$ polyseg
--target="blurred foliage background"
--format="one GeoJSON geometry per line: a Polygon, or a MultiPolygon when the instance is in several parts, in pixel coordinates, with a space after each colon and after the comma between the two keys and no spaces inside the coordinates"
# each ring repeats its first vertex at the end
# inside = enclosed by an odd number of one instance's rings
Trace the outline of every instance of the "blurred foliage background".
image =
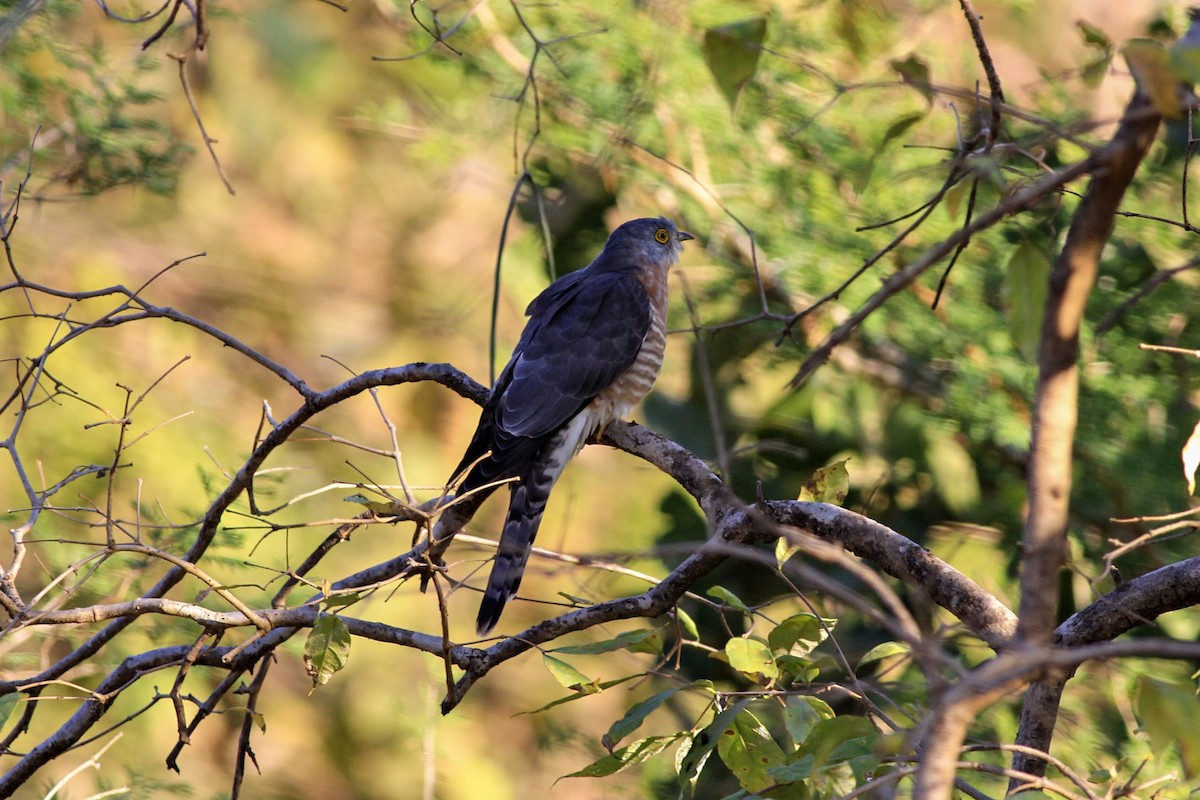
{"type": "MultiPolygon", "coordinates": [[[[953,194],[917,231],[786,336],[781,319],[836,289],[899,231],[897,220],[939,190],[951,149],[980,127],[972,93],[982,74],[957,4],[927,0],[812,0],[439,5],[353,0],[343,12],[329,4],[268,0],[212,4],[208,47],[188,60],[188,81],[233,195],[208,157],[171,58],[195,33],[182,25],[142,51],[157,23],[120,24],[92,4],[51,0],[19,26],[0,28],[0,177],[5,204],[30,168],[11,249],[26,278],[70,291],[153,282],[145,296],[212,323],[323,389],[354,371],[415,361],[448,361],[487,382],[493,277],[510,197],[519,192],[502,259],[496,356],[502,363],[521,328],[523,306],[554,275],[586,264],[619,221],[665,213],[696,234],[672,290],[672,337],[660,386],[636,418],[721,466],[741,496],[793,497],[814,469],[847,457],[852,489],[845,504],[922,543],[1011,604],[1023,508],[1038,294],[1077,198],[1072,194],[974,238],[950,273],[935,309],[938,273],[891,300],[799,390],[786,388],[805,353],[894,272],[963,223],[969,198],[953,194]],[[749,20],[766,36],[752,77],[731,96],[705,62],[705,30],[749,20]]],[[[555,780],[602,755],[599,735],[657,683],[646,680],[531,716],[563,690],[532,656],[493,672],[451,716],[440,719],[441,663],[414,652],[356,640],[348,668],[310,696],[296,641],[272,671],[250,797],[673,797],[667,761],[601,780],[555,780]]],[[[1194,361],[1137,349],[1141,342],[1199,348],[1195,271],[1181,271],[1125,314],[1108,318],[1153,276],[1192,259],[1192,243],[1178,227],[1148,217],[1178,220],[1187,126],[1169,126],[1134,187],[1109,251],[1086,331],[1069,576],[1063,581],[1063,615],[1111,587],[1102,556],[1146,529],[1113,519],[1167,513],[1188,503],[1178,455],[1200,405],[1194,361]]],[[[265,404],[281,419],[299,399],[272,375],[189,328],[157,320],[87,335],[56,352],[46,369],[65,390],[28,416],[20,451],[49,484],[78,465],[111,461],[115,427],[92,424],[121,414],[125,383],[138,395],[185,355],[139,409],[120,501],[150,522],[188,523],[250,449],[265,404]]],[[[978,6],[1009,101],[1030,115],[1006,120],[1010,158],[979,166],[978,210],[1024,176],[1077,159],[1109,131],[1133,85],[1114,49],[1135,35],[1167,39],[1184,28],[1180,3],[980,2],[978,6]]],[[[565,474],[538,544],[567,552],[615,555],[648,574],[661,574],[706,533],[691,499],[645,463],[592,447],[565,474]]],[[[129,782],[136,797],[224,794],[240,716],[235,708],[201,726],[174,776],[162,769],[175,721],[161,706],[133,720],[96,774],[73,780],[74,797],[129,782]]],[[[1152,752],[1128,701],[1146,664],[1096,665],[1069,691],[1058,741],[1076,770],[1175,769],[1172,752],[1152,752]]],[[[274,519],[299,525],[354,515],[331,481],[397,483],[389,460],[313,433],[268,463],[277,500],[318,492],[274,519]]],[[[478,409],[431,384],[381,392],[382,411],[395,423],[408,479],[430,496],[441,486],[472,430],[478,409]]],[[[271,532],[252,519],[226,516],[221,577],[254,593],[329,531],[329,524],[271,532]]],[[[78,522],[103,501],[84,486],[35,532],[47,576],[88,552],[78,522]]],[[[537,563],[521,594],[554,601],[558,592],[601,599],[640,589],[632,578],[537,563]]],[[[29,629],[0,642],[4,678],[36,670],[86,632],[29,629]]],[[[21,318],[23,297],[0,295],[3,360],[36,355],[58,333],[56,320],[21,318]]],[[[320,417],[321,431],[372,447],[390,446],[381,410],[363,396],[320,417]]],[[[332,554],[320,577],[336,578],[408,547],[408,529],[380,526],[332,554]]],[[[436,631],[437,600],[408,583],[360,613],[395,624],[436,631]]],[[[194,625],[148,618],[92,665],[96,679],[127,651],[194,634],[194,625]]],[[[80,586],[93,597],[126,596],[155,580],[153,565],[131,560],[80,586]]],[[[732,562],[712,579],[755,604],[787,592],[765,572],[732,562]]],[[[1187,537],[1155,542],[1120,559],[1121,572],[1136,575],[1194,551],[1187,537]]],[[[647,655],[620,653],[578,661],[583,671],[606,680],[653,666],[647,655]]],[[[736,689],[739,678],[718,661],[691,653],[678,673],[736,689]]],[[[880,641],[879,633],[844,617],[837,639],[852,661],[880,641]]],[[[979,724],[981,739],[1011,737],[1015,708],[996,707],[979,724]]],[[[475,593],[451,596],[452,635],[469,640],[475,593]]],[[[7,460],[0,469],[6,519],[19,520],[23,498],[7,460]]],[[[713,762],[699,783],[700,796],[722,797],[737,787],[713,762]]],[[[67,686],[38,723],[48,731],[72,712],[78,692],[67,686]]],[[[114,721],[152,700],[157,690],[152,675],[117,705],[114,721]]],[[[900,673],[879,678],[899,707],[921,692],[900,673]]],[[[27,796],[39,797],[99,742],[58,763],[27,796]]],[[[514,631],[554,609],[519,602],[504,623],[514,631]]],[[[1200,634],[1194,611],[1160,620],[1177,637],[1200,634]]],[[[462,577],[487,553],[460,542],[451,554],[462,577]]],[[[472,531],[494,536],[503,506],[491,502],[472,531]]],[[[665,727],[693,724],[697,711],[681,698],[665,727]]],[[[694,608],[700,629],[720,629],[716,613],[694,608]]],[[[133,19],[150,8],[123,2],[109,10],[133,19]]],[[[71,307],[72,316],[113,303],[100,297],[71,307]]],[[[1155,674],[1186,679],[1186,667],[1156,665],[1155,674]]],[[[964,640],[960,657],[972,663],[985,651],[964,640]]],[[[30,4],[0,1],[7,22],[30,4]]],[[[814,599],[825,616],[844,616],[837,603],[814,599]]],[[[198,696],[217,678],[195,673],[198,696]]],[[[155,533],[166,546],[186,528],[155,533]]]]}

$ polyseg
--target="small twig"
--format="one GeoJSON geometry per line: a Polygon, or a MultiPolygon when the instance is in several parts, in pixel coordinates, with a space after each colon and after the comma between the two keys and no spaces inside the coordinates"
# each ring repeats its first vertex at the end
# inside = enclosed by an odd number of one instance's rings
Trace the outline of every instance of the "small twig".
{"type": "Polygon", "coordinates": [[[268,654],[258,661],[258,669],[247,691],[248,697],[244,716],[239,734],[235,767],[231,789],[231,800],[239,799],[241,786],[244,779],[246,760],[252,762],[257,770],[262,773],[250,742],[250,737],[258,718],[257,706],[267,675],[273,656],[268,654]]]}
{"type": "Polygon", "coordinates": [[[428,553],[425,553],[425,565],[428,570],[437,596],[443,646],[443,653],[442,657],[446,690],[448,699],[452,698],[452,702],[457,703],[456,691],[453,670],[453,664],[450,657],[452,645],[449,635],[449,626],[448,611],[445,594],[439,579],[441,568],[433,562],[428,553]]]}
{"type": "Polygon", "coordinates": [[[204,124],[187,75],[186,65],[191,51],[181,53],[168,54],[168,57],[177,62],[181,85],[204,144],[209,153],[218,174],[230,195],[236,195],[236,191],[225,172],[213,146],[218,142],[208,134],[204,124]]]}

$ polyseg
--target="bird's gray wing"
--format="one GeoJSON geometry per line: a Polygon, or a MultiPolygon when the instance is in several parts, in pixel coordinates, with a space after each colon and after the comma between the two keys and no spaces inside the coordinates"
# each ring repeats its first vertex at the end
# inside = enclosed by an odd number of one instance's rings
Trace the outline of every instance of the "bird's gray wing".
{"type": "Polygon", "coordinates": [[[541,438],[554,434],[634,363],[650,325],[650,299],[642,283],[631,273],[609,272],[590,275],[559,292],[546,292],[530,305],[531,319],[507,370],[509,379],[495,406],[496,444],[502,448],[507,438],[541,438]]]}

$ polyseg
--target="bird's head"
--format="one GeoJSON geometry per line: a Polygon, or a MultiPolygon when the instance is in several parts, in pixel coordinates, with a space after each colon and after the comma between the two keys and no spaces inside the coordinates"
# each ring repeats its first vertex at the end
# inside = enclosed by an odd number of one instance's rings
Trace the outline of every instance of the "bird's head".
{"type": "Polygon", "coordinates": [[[624,223],[612,232],[595,264],[597,268],[608,269],[650,268],[654,267],[667,268],[677,263],[683,242],[694,239],[693,234],[678,230],[673,222],[663,217],[635,219],[624,223]]]}

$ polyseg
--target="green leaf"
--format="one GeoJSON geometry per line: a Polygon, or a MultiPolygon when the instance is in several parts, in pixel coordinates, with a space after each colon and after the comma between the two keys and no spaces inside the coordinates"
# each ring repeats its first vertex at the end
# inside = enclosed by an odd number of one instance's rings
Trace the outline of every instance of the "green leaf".
{"type": "Polygon", "coordinates": [[[749,614],[750,610],[746,604],[730,591],[723,586],[717,585],[707,590],[706,594],[711,597],[720,601],[726,605],[744,613],[749,614]]]}
{"type": "Polygon", "coordinates": [[[801,501],[822,502],[840,506],[844,501],[849,489],[849,477],[846,465],[848,458],[820,468],[814,471],[801,489],[798,498],[801,501]]]}
{"type": "Polygon", "coordinates": [[[878,737],[878,733],[870,720],[862,716],[845,715],[819,721],[797,751],[797,757],[809,754],[813,755],[818,768],[831,764],[847,760],[853,756],[861,754],[865,745],[856,744],[849,747],[844,747],[848,743],[860,739],[873,739],[878,737]]]}
{"type": "Polygon", "coordinates": [[[757,639],[736,637],[728,640],[724,648],[730,664],[735,669],[748,675],[761,674],[770,680],[778,677],[779,673],[771,651],[763,641],[757,639]]]}
{"type": "Polygon", "coordinates": [[[602,737],[601,742],[604,747],[611,752],[619,742],[639,727],[644,722],[648,715],[658,708],[667,700],[680,691],[690,687],[682,686],[676,686],[658,693],[632,706],[620,720],[616,721],[602,737]]]}
{"type": "Polygon", "coordinates": [[[904,83],[919,91],[927,102],[932,102],[933,96],[930,77],[930,70],[927,62],[915,54],[910,54],[904,59],[897,59],[889,62],[889,66],[900,76],[904,83]]]}
{"type": "Polygon", "coordinates": [[[1200,719],[1200,702],[1191,686],[1186,689],[1174,684],[1142,676],[1135,694],[1136,711],[1143,728],[1149,737],[1153,749],[1158,752],[1166,752],[1178,747],[1181,765],[1189,781],[1200,775],[1200,742],[1194,735],[1196,719],[1200,719]]]}
{"type": "Polygon", "coordinates": [[[397,501],[374,501],[362,494],[357,493],[348,496],[344,498],[345,501],[365,506],[375,515],[385,517],[397,516],[402,514],[404,510],[403,505],[397,501]]]}
{"type": "Polygon", "coordinates": [[[649,629],[639,629],[622,633],[611,639],[579,645],[573,645],[554,648],[550,652],[572,655],[590,655],[601,654],[626,649],[636,652],[655,654],[660,654],[662,650],[662,637],[657,631],[649,629]]]}
{"type": "Polygon", "coordinates": [[[761,16],[711,28],[705,31],[702,48],[704,60],[732,111],[741,92],[754,75],[762,52],[762,46],[767,30],[767,17],[761,16]]]}
{"type": "Polygon", "coordinates": [[[537,714],[557,706],[584,698],[633,679],[643,677],[644,673],[636,673],[631,675],[608,681],[597,683],[597,692],[582,693],[578,692],[556,699],[536,709],[520,712],[515,716],[537,714]]]}
{"type": "Polygon", "coordinates": [[[578,596],[561,591],[556,593],[565,599],[573,606],[583,608],[594,605],[595,601],[591,599],[578,596]]]}
{"type": "Polygon", "coordinates": [[[602,690],[599,684],[565,661],[543,653],[544,664],[553,676],[562,686],[584,694],[594,694],[602,690]]]}
{"type": "Polygon", "coordinates": [[[732,725],[721,735],[717,749],[718,755],[743,788],[750,792],[759,792],[775,785],[776,781],[766,770],[785,766],[787,760],[781,748],[771,737],[766,728],[750,711],[746,710],[736,716],[732,725]]]}
{"type": "Polygon", "coordinates": [[[781,536],[776,540],[775,551],[775,555],[778,567],[782,568],[787,561],[797,552],[802,549],[798,546],[791,544],[785,536],[781,536]]]}
{"type": "Polygon", "coordinates": [[[689,614],[680,607],[675,607],[675,613],[684,631],[694,639],[699,639],[698,629],[694,620],[689,614]]]}
{"type": "Polygon", "coordinates": [[[11,692],[0,696],[0,729],[6,723],[19,702],[21,695],[16,692],[11,692]]]}
{"type": "Polygon", "coordinates": [[[787,698],[784,708],[784,723],[794,744],[798,747],[806,741],[817,724],[822,721],[834,719],[835,714],[828,704],[816,697],[807,695],[792,695],[787,698]]]}
{"type": "Polygon", "coordinates": [[[775,656],[775,661],[783,679],[788,683],[800,682],[809,683],[819,675],[821,669],[812,659],[785,654],[775,656]]]}
{"type": "Polygon", "coordinates": [[[774,780],[781,784],[786,784],[804,781],[812,776],[815,765],[815,758],[810,754],[802,757],[793,762],[780,767],[771,767],[766,771],[774,780]]]}
{"type": "Polygon", "coordinates": [[[836,619],[821,619],[809,613],[800,613],[786,619],[779,623],[768,635],[768,642],[774,655],[788,654],[794,656],[806,656],[822,642],[828,638],[829,632],[837,623],[836,619]]]}
{"type": "Polygon", "coordinates": [[[888,641],[880,644],[874,647],[861,657],[857,665],[858,668],[893,656],[910,654],[911,650],[910,646],[904,643],[888,641]]]}
{"type": "Polygon", "coordinates": [[[1043,248],[1027,238],[1019,244],[1010,256],[1005,271],[1003,290],[1009,334],[1015,346],[1028,363],[1036,363],[1051,266],[1050,258],[1043,248]]]}
{"type": "Polygon", "coordinates": [[[322,613],[314,624],[307,638],[303,658],[306,671],[312,681],[312,690],[326,683],[333,675],[344,667],[348,660],[351,636],[345,622],[335,615],[322,613]]]}
{"type": "Polygon", "coordinates": [[[325,598],[322,602],[326,608],[345,607],[353,604],[357,602],[362,598],[362,594],[357,592],[342,594],[335,594],[325,598]]]}
{"type": "Polygon", "coordinates": [[[605,777],[619,772],[631,766],[646,761],[680,739],[685,734],[678,733],[669,735],[647,737],[636,741],[625,747],[598,760],[578,771],[562,777],[605,777]]]}
{"type": "Polygon", "coordinates": [[[744,707],[750,703],[752,698],[746,698],[715,715],[709,725],[693,736],[687,752],[678,762],[679,782],[686,787],[694,787],[696,778],[711,752],[718,746],[721,736],[744,707]]]}

